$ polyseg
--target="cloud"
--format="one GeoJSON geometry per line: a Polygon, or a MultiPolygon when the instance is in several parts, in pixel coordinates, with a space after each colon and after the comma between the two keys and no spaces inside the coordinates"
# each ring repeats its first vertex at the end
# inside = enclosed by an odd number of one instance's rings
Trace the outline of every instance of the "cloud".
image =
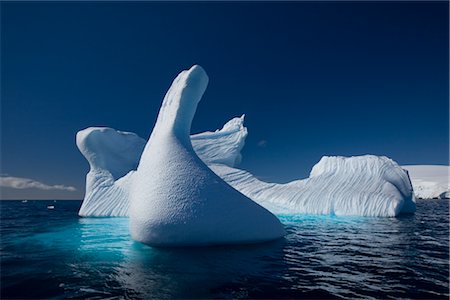
{"type": "Polygon", "coordinates": [[[0,178],[0,187],[4,187],[16,189],[27,189],[34,188],[42,190],[61,190],[73,192],[77,190],[75,187],[62,185],[48,185],[38,181],[32,179],[8,176],[3,176],[3,174],[0,178]]]}
{"type": "Polygon", "coordinates": [[[256,144],[260,147],[266,147],[267,145],[267,141],[265,140],[261,140],[256,144]]]}

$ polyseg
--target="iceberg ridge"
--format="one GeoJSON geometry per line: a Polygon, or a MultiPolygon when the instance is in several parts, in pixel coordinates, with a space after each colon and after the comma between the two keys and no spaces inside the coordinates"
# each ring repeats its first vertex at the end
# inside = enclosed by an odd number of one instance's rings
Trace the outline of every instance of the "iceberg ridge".
{"type": "Polygon", "coordinates": [[[352,157],[324,157],[313,168],[309,178],[290,182],[285,184],[269,183],[261,181],[248,172],[222,165],[210,165],[212,170],[235,188],[275,214],[324,214],[362,216],[379,216],[392,217],[404,213],[411,213],[415,211],[415,202],[408,176],[395,162],[387,158],[370,155],[352,157]]]}

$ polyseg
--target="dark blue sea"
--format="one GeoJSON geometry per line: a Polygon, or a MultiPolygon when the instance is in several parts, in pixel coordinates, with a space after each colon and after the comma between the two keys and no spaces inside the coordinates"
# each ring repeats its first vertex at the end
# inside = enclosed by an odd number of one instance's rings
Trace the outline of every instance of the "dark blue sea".
{"type": "Polygon", "coordinates": [[[222,247],[162,249],[152,248],[132,241],[129,236],[127,218],[78,218],[77,213],[81,201],[1,201],[1,299],[20,298],[47,299],[75,298],[80,299],[132,299],[211,298],[405,298],[449,299],[449,200],[418,200],[417,213],[396,218],[377,218],[322,216],[280,216],[288,232],[285,240],[257,245],[222,247]],[[46,209],[48,205],[55,205],[53,210],[46,209]]]}

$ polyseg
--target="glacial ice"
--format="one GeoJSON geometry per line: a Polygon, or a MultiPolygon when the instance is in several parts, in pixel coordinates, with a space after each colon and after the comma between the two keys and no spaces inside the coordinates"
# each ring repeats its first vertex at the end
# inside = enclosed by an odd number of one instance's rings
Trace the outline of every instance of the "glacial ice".
{"type": "Polygon", "coordinates": [[[285,184],[268,183],[259,180],[248,172],[227,166],[221,165],[211,165],[210,168],[233,187],[264,207],[276,214],[321,214],[367,216],[396,216],[402,213],[411,213],[415,211],[415,204],[411,186],[407,173],[402,170],[400,166],[389,158],[369,155],[354,157],[323,157],[312,169],[309,178],[290,182],[285,184]]]}
{"type": "Polygon", "coordinates": [[[205,132],[193,135],[191,135],[191,141],[194,149],[198,156],[207,164],[223,164],[233,166],[239,164],[242,158],[240,153],[244,145],[248,133],[243,124],[245,115],[243,115],[239,118],[234,118],[226,123],[223,128],[214,132],[205,132]]]}
{"type": "Polygon", "coordinates": [[[415,195],[418,198],[428,199],[437,198],[450,198],[450,167],[441,165],[406,165],[401,167],[408,171],[410,176],[415,195]]]}
{"type": "Polygon", "coordinates": [[[192,120],[199,102],[208,84],[208,78],[204,70],[199,66],[193,66],[190,70],[181,72],[174,80],[164,99],[153,131],[145,147],[136,171],[131,182],[129,215],[131,236],[137,241],[155,246],[212,245],[219,244],[252,243],[271,240],[283,237],[285,232],[282,224],[273,214],[231,187],[207,167],[194,151],[189,134],[192,120]]]}
{"type": "Polygon", "coordinates": [[[145,145],[146,141],[133,133],[118,131],[111,128],[103,127],[92,127],[79,131],[76,136],[77,147],[89,162],[90,170],[86,176],[86,190],[84,199],[81,207],[79,211],[79,216],[124,216],[128,215],[129,202],[128,197],[131,179],[136,168],[145,145]]]}
{"type": "MultiPolygon", "coordinates": [[[[133,133],[120,131],[106,127],[90,127],[78,132],[76,140],[79,150],[89,162],[90,170],[86,177],[86,190],[84,199],[79,212],[79,216],[90,217],[127,217],[129,213],[129,186],[140,159],[146,140],[133,133]]],[[[237,165],[241,158],[241,151],[244,145],[247,134],[247,129],[244,125],[244,115],[232,119],[225,124],[222,129],[211,132],[207,132],[191,135],[192,146],[199,157],[206,163],[221,163],[231,166],[237,165]]]]}
{"type": "MultiPolygon", "coordinates": [[[[373,216],[394,216],[415,211],[415,201],[408,175],[398,164],[388,158],[369,155],[356,157],[324,157],[313,168],[309,178],[284,184],[270,183],[259,180],[249,172],[235,168],[241,159],[241,151],[244,145],[248,130],[243,126],[244,116],[232,119],[219,130],[189,136],[190,123],[195,112],[196,102],[193,107],[184,107],[182,98],[200,99],[206,84],[201,77],[204,71],[199,68],[190,85],[186,76],[196,69],[183,73],[175,80],[164,101],[152,137],[146,147],[150,149],[139,164],[146,141],[131,133],[127,133],[108,128],[90,128],[80,131],[77,135],[77,145],[90,164],[91,169],[86,178],[86,196],[79,214],[83,216],[129,216],[130,192],[132,185],[135,195],[156,193],[171,198],[161,187],[169,189],[168,185],[180,179],[167,178],[159,174],[159,168],[186,174],[185,180],[193,184],[192,177],[198,167],[201,174],[206,173],[205,178],[211,178],[211,174],[206,171],[202,162],[195,158],[195,153],[213,171],[219,176],[214,178],[221,183],[220,177],[231,186],[261,206],[276,214],[291,214],[295,213],[373,216]],[[193,165],[192,170],[185,166],[180,172],[180,164],[174,157],[185,155],[188,162],[193,165]],[[152,156],[156,156],[162,162],[166,163],[164,168],[153,160],[152,156]],[[141,167],[141,163],[144,166],[136,177],[137,166],[141,167]],[[199,90],[192,90],[196,85],[199,90]]],[[[137,216],[142,211],[154,209],[148,198],[142,205],[137,205],[137,216]]],[[[143,240],[150,237],[136,234],[137,238],[143,240]]],[[[156,209],[165,210],[164,205],[157,204],[156,209]]]]}

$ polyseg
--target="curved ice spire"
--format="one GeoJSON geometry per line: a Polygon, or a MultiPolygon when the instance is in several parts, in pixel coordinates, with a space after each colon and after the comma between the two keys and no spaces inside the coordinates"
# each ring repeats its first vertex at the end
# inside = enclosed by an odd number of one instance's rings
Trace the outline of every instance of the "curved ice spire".
{"type": "Polygon", "coordinates": [[[152,132],[149,142],[151,142],[153,135],[165,135],[170,134],[182,141],[185,147],[192,148],[189,137],[190,130],[192,121],[201,98],[207,87],[209,79],[206,75],[205,71],[198,65],[194,65],[191,69],[182,71],[174,80],[171,87],[166,94],[163,100],[158,116],[157,121],[152,132]]]}
{"type": "Polygon", "coordinates": [[[231,187],[213,172],[202,162],[193,149],[189,135],[190,128],[197,106],[208,84],[208,78],[204,70],[199,66],[193,66],[190,70],[184,71],[178,75],[164,98],[155,127],[142,154],[140,162],[132,182],[130,200],[130,229],[132,237],[138,241],[152,245],[161,246],[200,245],[261,242],[282,237],[285,233],[280,221],[271,213],[231,187]]]}

